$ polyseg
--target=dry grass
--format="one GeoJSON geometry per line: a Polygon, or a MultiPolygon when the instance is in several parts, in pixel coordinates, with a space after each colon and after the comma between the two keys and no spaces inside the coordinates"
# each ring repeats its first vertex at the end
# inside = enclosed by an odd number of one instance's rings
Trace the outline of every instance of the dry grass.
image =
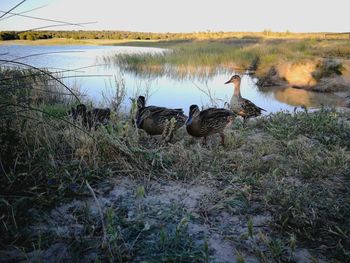
{"type": "Polygon", "coordinates": [[[317,61],[322,58],[334,58],[347,59],[350,55],[350,49],[347,41],[341,40],[285,39],[267,39],[245,38],[241,39],[209,40],[176,41],[142,42],[132,42],[119,45],[144,46],[149,46],[166,48],[172,51],[158,54],[124,54],[106,58],[110,62],[114,62],[126,70],[142,74],[176,75],[176,72],[181,72],[191,68],[204,69],[204,71],[217,72],[218,70],[239,71],[250,69],[257,69],[256,75],[262,75],[269,71],[271,67],[288,62],[289,63],[305,63],[305,61],[317,61]]]}
{"type": "Polygon", "coordinates": [[[314,113],[302,112],[293,114],[281,112],[250,122],[246,128],[238,119],[226,133],[227,143],[225,147],[220,146],[218,138],[214,137],[208,147],[202,147],[199,141],[189,137],[184,129],[179,130],[170,144],[159,143],[133,127],[130,117],[120,112],[114,112],[113,124],[94,131],[87,131],[78,123],[73,123],[65,113],[69,106],[63,97],[55,98],[59,106],[48,106],[45,100],[27,100],[35,90],[35,84],[24,93],[20,88],[11,91],[6,84],[1,87],[0,100],[2,109],[0,129],[1,146],[1,235],[0,242],[2,255],[15,246],[27,253],[33,250],[48,253],[53,245],[62,244],[71,260],[86,258],[92,250],[93,261],[119,261],[208,262],[216,258],[226,258],[217,249],[227,247],[229,251],[237,251],[236,255],[241,261],[246,257],[255,257],[266,262],[294,261],[300,249],[305,248],[311,253],[310,257],[346,261],[349,257],[349,183],[350,161],[349,144],[350,130],[348,116],[326,109],[314,113]],[[103,214],[96,213],[96,203],[86,185],[86,179],[90,183],[103,214]],[[57,225],[74,230],[59,231],[57,225]],[[108,247],[103,245],[102,238],[107,238],[108,247]]]}

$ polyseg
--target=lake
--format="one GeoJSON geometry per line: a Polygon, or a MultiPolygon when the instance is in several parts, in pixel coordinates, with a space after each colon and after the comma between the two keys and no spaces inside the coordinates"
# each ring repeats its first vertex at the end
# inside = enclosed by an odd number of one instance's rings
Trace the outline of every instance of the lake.
{"type": "MultiPolygon", "coordinates": [[[[115,82],[124,83],[127,94],[122,108],[128,110],[130,103],[130,98],[143,94],[149,94],[148,104],[177,108],[183,108],[186,113],[191,103],[206,107],[214,104],[221,107],[225,105],[225,102],[229,102],[233,92],[233,86],[223,84],[235,73],[225,71],[207,75],[206,77],[193,75],[185,76],[180,78],[170,74],[137,74],[137,72],[125,72],[112,63],[107,63],[103,58],[119,53],[138,53],[145,52],[158,53],[166,50],[158,48],[105,46],[36,46],[14,45],[0,45],[0,59],[19,59],[16,61],[27,63],[37,67],[47,68],[52,71],[71,70],[78,70],[61,73],[64,81],[69,87],[78,87],[85,94],[84,101],[90,101],[97,106],[103,106],[113,95],[115,91],[115,82]],[[210,92],[212,99],[206,94],[210,92]],[[42,54],[36,56],[33,54],[42,54]],[[25,58],[19,57],[30,56],[25,58]]],[[[260,107],[266,109],[267,113],[283,110],[291,111],[302,106],[316,108],[322,105],[329,106],[343,106],[345,102],[344,98],[332,93],[325,94],[287,87],[283,88],[271,88],[263,91],[259,90],[255,84],[257,80],[247,75],[242,75],[241,96],[250,100],[260,107]]]]}

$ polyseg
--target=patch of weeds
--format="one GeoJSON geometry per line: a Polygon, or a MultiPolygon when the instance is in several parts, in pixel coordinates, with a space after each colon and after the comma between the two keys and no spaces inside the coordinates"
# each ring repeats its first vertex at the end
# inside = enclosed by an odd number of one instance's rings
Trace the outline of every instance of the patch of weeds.
{"type": "MultiPolygon", "coordinates": [[[[130,220],[126,218],[127,214],[119,209],[108,208],[105,213],[106,236],[107,246],[103,249],[106,249],[108,258],[113,261],[120,262],[128,261],[134,258],[138,251],[143,248],[145,238],[150,234],[152,230],[149,224],[144,222],[140,220],[130,220]]],[[[104,236],[100,227],[100,232],[95,234],[95,236],[100,237],[104,236]]]]}
{"type": "Polygon", "coordinates": [[[188,230],[188,222],[186,218],[184,218],[172,229],[163,229],[159,231],[156,238],[156,242],[152,241],[147,243],[144,252],[145,256],[143,258],[148,262],[208,262],[209,256],[209,250],[208,245],[205,241],[203,244],[197,244],[193,238],[189,235],[188,230]]]}
{"type": "MultiPolygon", "coordinates": [[[[311,113],[306,110],[303,112],[291,113],[279,112],[271,115],[268,123],[266,126],[266,130],[277,139],[282,140],[289,140],[297,138],[298,135],[304,135],[310,138],[315,139],[330,147],[337,144],[344,144],[348,135],[349,129],[348,125],[342,122],[339,122],[339,114],[334,110],[329,110],[321,107],[321,110],[311,113]]],[[[349,143],[345,145],[349,148],[349,143]]]]}
{"type": "Polygon", "coordinates": [[[160,211],[152,211],[157,213],[157,219],[161,221],[161,222],[165,222],[172,223],[176,222],[182,218],[184,214],[184,208],[181,206],[175,203],[171,203],[170,206],[168,206],[162,207],[162,210],[160,211]]]}
{"type": "Polygon", "coordinates": [[[233,196],[229,196],[229,198],[222,200],[224,207],[234,214],[243,214],[247,213],[249,208],[250,208],[250,202],[245,193],[243,191],[237,193],[233,196]]]}
{"type": "Polygon", "coordinates": [[[350,247],[349,231],[347,230],[349,225],[350,206],[348,201],[350,197],[347,185],[340,181],[329,181],[325,180],[320,182],[310,184],[306,183],[294,183],[290,181],[284,180],[271,183],[265,196],[267,203],[272,207],[275,220],[281,231],[292,233],[297,237],[299,241],[312,247],[324,247],[328,254],[336,257],[340,260],[346,258],[350,251],[346,248],[350,247]]]}
{"type": "Polygon", "coordinates": [[[55,117],[63,118],[66,117],[68,112],[67,111],[68,106],[64,104],[47,104],[43,105],[43,112],[44,110],[47,114],[48,112],[48,116],[55,117]]]}
{"type": "Polygon", "coordinates": [[[237,263],[245,263],[246,262],[244,258],[244,256],[240,251],[236,251],[237,263]]]}
{"type": "Polygon", "coordinates": [[[322,78],[326,77],[330,77],[334,75],[342,75],[342,70],[343,72],[344,68],[341,62],[336,60],[325,60],[317,64],[317,66],[316,71],[312,73],[312,75],[316,80],[320,80],[322,78]]]}
{"type": "Polygon", "coordinates": [[[347,174],[350,170],[350,158],[345,149],[335,146],[330,150],[325,147],[321,144],[314,143],[306,138],[300,138],[300,139],[289,141],[285,150],[289,160],[288,165],[294,172],[295,177],[299,175],[306,179],[319,178],[335,178],[347,174]]]}
{"type": "Polygon", "coordinates": [[[284,247],[285,247],[283,243],[280,239],[274,239],[269,242],[270,253],[271,251],[272,256],[276,261],[280,261],[281,258],[283,254],[284,247]]]}
{"type": "Polygon", "coordinates": [[[225,134],[225,147],[231,150],[234,149],[238,149],[242,146],[244,145],[245,141],[246,138],[245,133],[240,130],[237,132],[233,131],[225,134]]]}

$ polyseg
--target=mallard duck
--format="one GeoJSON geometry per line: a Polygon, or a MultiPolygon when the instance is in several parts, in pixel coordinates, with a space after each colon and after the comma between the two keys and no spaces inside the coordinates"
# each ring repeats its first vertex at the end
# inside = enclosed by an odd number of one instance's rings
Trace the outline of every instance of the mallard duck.
{"type": "Polygon", "coordinates": [[[100,123],[105,124],[109,122],[110,121],[110,117],[111,111],[109,108],[94,108],[90,111],[88,111],[89,116],[90,115],[92,123],[100,123]]]}
{"type": "Polygon", "coordinates": [[[230,109],[238,115],[244,118],[244,123],[248,118],[255,117],[261,115],[261,111],[267,111],[264,109],[259,107],[249,100],[242,97],[240,91],[241,77],[238,75],[233,75],[225,84],[233,83],[234,87],[234,93],[231,99],[230,105],[230,109]]]}
{"type": "Polygon", "coordinates": [[[146,107],[145,102],[145,96],[139,96],[137,102],[138,109],[136,115],[136,124],[137,128],[145,130],[149,135],[162,135],[167,124],[173,117],[176,121],[174,128],[175,130],[183,126],[187,118],[182,109],[170,109],[165,107],[151,106],[146,107]]]}
{"type": "Polygon", "coordinates": [[[93,127],[97,128],[96,127],[100,124],[106,124],[110,119],[111,110],[108,108],[103,108],[105,109],[99,108],[94,108],[91,110],[87,111],[87,108],[85,104],[80,104],[76,106],[76,110],[72,107],[71,113],[73,118],[73,120],[77,120],[78,117],[81,117],[82,121],[82,124],[90,129],[93,127]]]}
{"type": "Polygon", "coordinates": [[[186,122],[186,129],[189,134],[195,137],[204,137],[204,144],[206,144],[207,135],[208,136],[218,133],[220,134],[221,138],[222,145],[224,145],[224,129],[232,123],[236,115],[235,113],[229,110],[221,108],[209,108],[201,111],[197,105],[191,105],[189,109],[189,116],[186,122]]]}

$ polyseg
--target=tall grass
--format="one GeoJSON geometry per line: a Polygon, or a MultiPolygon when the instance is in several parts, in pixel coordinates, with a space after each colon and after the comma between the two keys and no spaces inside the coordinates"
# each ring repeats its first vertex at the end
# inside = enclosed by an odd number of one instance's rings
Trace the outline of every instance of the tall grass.
{"type": "MultiPolygon", "coordinates": [[[[110,60],[127,70],[135,72],[153,72],[160,74],[166,74],[183,69],[200,68],[210,68],[213,72],[217,69],[238,70],[245,70],[250,68],[252,63],[256,58],[260,59],[259,71],[266,71],[277,64],[283,62],[303,61],[309,59],[316,59],[326,57],[346,58],[350,56],[350,49],[347,41],[309,40],[305,39],[301,40],[255,39],[234,39],[230,40],[194,41],[181,41],[153,42],[151,46],[164,47],[172,51],[158,54],[119,54],[112,57],[104,58],[110,62],[110,60]]],[[[150,46],[147,42],[139,43],[133,43],[131,42],[124,45],[150,46]]]]}
{"type": "Polygon", "coordinates": [[[128,147],[117,138],[109,134],[106,128],[92,134],[77,123],[73,123],[67,113],[72,103],[71,96],[67,96],[62,87],[49,80],[47,76],[36,74],[31,71],[15,69],[1,69],[2,80],[9,79],[0,83],[0,104],[1,110],[0,135],[2,147],[0,151],[1,161],[1,211],[7,211],[2,219],[2,244],[18,239],[22,234],[19,227],[27,221],[28,207],[46,207],[65,197],[78,194],[84,186],[84,182],[88,179],[93,182],[105,175],[105,171],[109,169],[131,169],[140,165],[137,158],[132,155],[128,147]],[[110,163],[107,169],[105,165],[110,163]]]}
{"type": "Polygon", "coordinates": [[[9,79],[1,87],[0,106],[2,110],[0,117],[1,159],[0,195],[1,227],[0,245],[2,249],[9,248],[9,244],[20,247],[27,252],[33,250],[33,244],[39,244],[44,249],[61,239],[77,251],[77,258],[93,246],[97,252],[98,258],[103,261],[159,260],[177,262],[207,262],[211,257],[211,250],[203,235],[193,236],[188,230],[188,222],[206,225],[229,240],[234,238],[240,252],[252,253],[267,261],[287,261],[293,259],[295,247],[311,249],[316,256],[321,253],[330,259],[347,260],[349,255],[349,220],[350,216],[348,175],[350,171],[350,159],[349,146],[350,128],[346,117],[333,110],[322,110],[318,112],[278,113],[260,119],[243,126],[238,119],[232,128],[227,131],[227,146],[223,149],[215,136],[208,147],[203,147],[194,139],[187,136],[185,130],[180,130],[171,143],[166,144],[151,140],[133,126],[130,116],[117,112],[112,113],[113,124],[89,132],[81,124],[72,122],[66,112],[73,102],[64,95],[53,92],[65,92],[46,78],[21,78],[29,74],[21,70],[2,70],[3,78],[9,79]],[[75,220],[84,228],[84,235],[78,237],[74,234],[63,236],[53,230],[41,234],[29,227],[42,221],[37,213],[45,214],[59,203],[69,203],[74,198],[83,198],[92,195],[86,184],[87,180],[92,188],[97,190],[111,178],[116,177],[130,178],[138,183],[134,193],[107,205],[101,204],[101,216],[93,216],[87,207],[73,212],[75,220]],[[211,190],[209,194],[201,199],[194,213],[175,203],[151,205],[145,201],[149,191],[155,190],[146,187],[152,179],[160,183],[168,182],[191,184],[200,182],[211,190]],[[262,233],[251,218],[267,213],[271,215],[270,232],[262,233]],[[237,236],[231,220],[238,216],[246,223],[248,235],[237,236]],[[45,92],[36,90],[43,84],[46,88],[45,92]],[[227,220],[221,219],[226,214],[227,220]]]}

